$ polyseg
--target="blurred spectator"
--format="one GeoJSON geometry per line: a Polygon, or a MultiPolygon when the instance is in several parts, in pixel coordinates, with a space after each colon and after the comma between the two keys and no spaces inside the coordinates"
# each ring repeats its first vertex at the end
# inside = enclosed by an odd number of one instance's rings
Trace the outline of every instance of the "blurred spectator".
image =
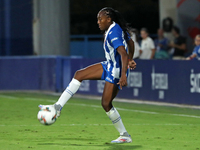
{"type": "Polygon", "coordinates": [[[172,41],[169,45],[171,48],[174,48],[174,52],[173,57],[174,60],[183,59],[184,59],[184,55],[186,51],[186,38],[180,35],[180,29],[178,27],[174,26],[172,29],[172,33],[175,38],[173,43],[172,41]]]}
{"type": "Polygon", "coordinates": [[[141,49],[138,43],[139,41],[138,31],[135,29],[131,29],[132,34],[131,37],[131,38],[134,42],[135,49],[133,59],[135,59],[139,58],[139,57],[141,53],[141,49]]]}
{"type": "Polygon", "coordinates": [[[157,32],[158,38],[154,40],[155,46],[156,48],[155,59],[167,59],[169,58],[169,54],[168,53],[169,48],[168,44],[169,46],[169,41],[168,39],[164,37],[164,33],[163,29],[158,29],[157,32]]]}
{"type": "Polygon", "coordinates": [[[155,54],[155,46],[153,40],[149,37],[149,33],[147,29],[146,28],[142,28],[140,32],[141,34],[142,39],[141,44],[141,54],[139,58],[142,59],[153,59],[155,54]]]}
{"type": "Polygon", "coordinates": [[[196,45],[191,56],[187,57],[186,60],[190,60],[195,58],[196,56],[199,61],[200,59],[200,34],[198,34],[195,38],[195,45],[196,45]]]}

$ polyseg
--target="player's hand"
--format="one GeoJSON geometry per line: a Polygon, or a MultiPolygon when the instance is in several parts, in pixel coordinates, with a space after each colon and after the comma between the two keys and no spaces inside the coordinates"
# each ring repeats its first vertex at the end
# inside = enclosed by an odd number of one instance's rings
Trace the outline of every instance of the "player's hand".
{"type": "Polygon", "coordinates": [[[134,60],[130,60],[128,66],[129,64],[129,66],[131,70],[135,69],[137,64],[136,64],[134,60]]]}
{"type": "Polygon", "coordinates": [[[118,83],[116,84],[120,85],[120,89],[122,89],[122,86],[127,86],[127,79],[126,74],[123,74],[120,79],[118,83]]]}

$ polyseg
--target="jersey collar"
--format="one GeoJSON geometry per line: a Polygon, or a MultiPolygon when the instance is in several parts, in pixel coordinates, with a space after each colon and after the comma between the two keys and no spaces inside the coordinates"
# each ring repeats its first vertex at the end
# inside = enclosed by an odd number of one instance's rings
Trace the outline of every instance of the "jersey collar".
{"type": "Polygon", "coordinates": [[[115,25],[116,24],[113,20],[113,22],[109,27],[107,31],[105,31],[105,39],[106,39],[109,32],[115,25]]]}

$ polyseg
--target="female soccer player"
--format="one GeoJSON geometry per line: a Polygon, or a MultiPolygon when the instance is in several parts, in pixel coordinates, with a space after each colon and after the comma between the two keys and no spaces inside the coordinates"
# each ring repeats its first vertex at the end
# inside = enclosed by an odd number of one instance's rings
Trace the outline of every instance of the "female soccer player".
{"type": "Polygon", "coordinates": [[[134,48],[134,42],[130,39],[129,34],[129,28],[127,24],[119,12],[111,8],[106,7],[99,11],[97,18],[97,22],[101,31],[105,32],[104,37],[104,46],[106,61],[92,65],[83,69],[76,71],[74,77],[66,89],[62,94],[59,99],[54,105],[57,111],[58,116],[60,116],[60,112],[62,108],[65,104],[76,92],[79,88],[83,80],[106,80],[105,85],[102,97],[102,106],[106,112],[113,124],[120,134],[120,137],[112,141],[114,143],[126,143],[132,142],[131,136],[128,133],[123,124],[120,116],[117,110],[112,104],[113,99],[115,98],[118,92],[122,87],[127,85],[127,74],[128,74],[127,70],[128,66],[132,69],[135,69],[136,64],[133,60],[134,48]]]}

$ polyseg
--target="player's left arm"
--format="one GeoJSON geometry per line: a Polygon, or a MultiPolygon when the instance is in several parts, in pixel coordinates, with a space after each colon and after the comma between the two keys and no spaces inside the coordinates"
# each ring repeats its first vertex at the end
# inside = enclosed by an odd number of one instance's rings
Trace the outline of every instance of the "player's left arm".
{"type": "Polygon", "coordinates": [[[129,66],[131,70],[136,68],[136,64],[134,60],[133,59],[134,54],[135,50],[135,44],[132,39],[129,39],[127,43],[128,44],[128,48],[129,54],[128,55],[129,59],[128,66],[129,66]]]}
{"type": "Polygon", "coordinates": [[[127,43],[128,44],[128,48],[129,54],[128,53],[130,61],[132,59],[133,59],[135,49],[134,42],[132,39],[129,39],[127,43]]]}
{"type": "Polygon", "coordinates": [[[127,86],[127,79],[126,75],[128,64],[128,55],[126,51],[124,46],[120,46],[117,48],[117,52],[120,54],[121,58],[122,66],[121,77],[118,83],[116,83],[120,85],[120,89],[122,89],[122,86],[127,86]]]}

